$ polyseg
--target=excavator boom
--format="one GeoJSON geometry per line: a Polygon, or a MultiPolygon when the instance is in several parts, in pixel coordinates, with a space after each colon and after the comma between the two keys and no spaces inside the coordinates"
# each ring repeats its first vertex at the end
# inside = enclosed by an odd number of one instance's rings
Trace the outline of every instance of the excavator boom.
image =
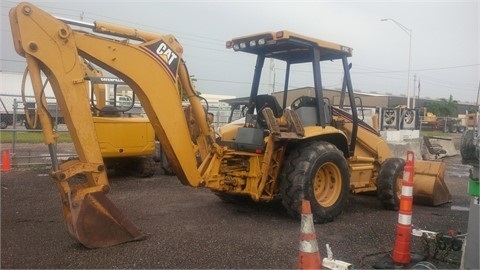
{"type": "MultiPolygon", "coordinates": [[[[134,44],[111,38],[107,38],[72,29],[69,25],[28,3],[22,3],[10,10],[10,20],[15,48],[18,53],[26,58],[38,105],[42,102],[42,94],[40,76],[41,71],[47,76],[73,141],[79,159],[61,164],[52,156],[53,169],[52,175],[61,194],[66,224],[71,236],[86,246],[92,248],[109,246],[128,241],[141,239],[143,235],[114,205],[105,195],[110,188],[97,140],[89,102],[88,94],[85,90],[84,70],[80,59],[82,57],[119,77],[131,87],[140,100],[149,119],[164,149],[172,168],[182,183],[186,185],[198,186],[203,182],[197,167],[196,155],[193,146],[185,143],[191,141],[177,84],[181,83],[190,98],[196,104],[197,115],[205,115],[189,83],[189,79],[181,57],[183,49],[174,37],[140,33],[139,39],[146,42],[134,44]],[[86,180],[78,185],[77,176],[82,174],[86,175],[86,180]]],[[[53,146],[56,135],[52,133],[50,120],[39,113],[46,144],[54,155],[53,146]]],[[[118,36],[130,36],[132,29],[118,27],[110,30],[103,24],[96,32],[114,33],[118,36]]],[[[204,132],[209,132],[209,126],[200,126],[204,132]]],[[[206,134],[205,138],[211,138],[211,134],[206,134]]]]}

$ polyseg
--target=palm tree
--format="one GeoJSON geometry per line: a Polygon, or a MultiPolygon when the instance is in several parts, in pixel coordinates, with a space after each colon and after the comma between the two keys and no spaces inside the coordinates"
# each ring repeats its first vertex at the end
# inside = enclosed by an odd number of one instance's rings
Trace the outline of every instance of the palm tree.
{"type": "Polygon", "coordinates": [[[431,112],[436,115],[442,117],[448,117],[457,116],[458,114],[457,109],[458,101],[453,99],[452,95],[450,95],[449,99],[442,98],[438,101],[432,101],[428,102],[426,106],[428,111],[431,112]]]}

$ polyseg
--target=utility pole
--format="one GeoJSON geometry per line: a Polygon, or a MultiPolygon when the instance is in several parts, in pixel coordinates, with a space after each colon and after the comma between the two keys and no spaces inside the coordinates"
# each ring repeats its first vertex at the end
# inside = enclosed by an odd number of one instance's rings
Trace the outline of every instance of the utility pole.
{"type": "Polygon", "coordinates": [[[389,18],[384,18],[386,19],[381,19],[381,21],[390,21],[397,25],[400,29],[406,33],[409,37],[408,63],[407,82],[407,92],[406,90],[407,98],[407,108],[410,108],[410,82],[411,62],[411,58],[412,38],[412,29],[408,28],[397,21],[393,19],[389,18]]]}
{"type": "Polygon", "coordinates": [[[416,97],[416,82],[417,76],[418,75],[414,74],[413,92],[413,101],[412,108],[415,109],[416,97]]]}
{"type": "Polygon", "coordinates": [[[479,102],[480,88],[480,82],[479,80],[479,85],[477,91],[476,108],[477,107],[478,109],[479,102]]]}
{"type": "MultiPolygon", "coordinates": [[[[480,121],[479,123],[478,119],[480,115],[479,99],[480,91],[480,82],[479,80],[479,85],[477,91],[477,95],[476,104],[477,112],[476,114],[474,127],[478,126],[477,125],[477,124],[480,125],[480,121]]],[[[477,133],[479,129],[480,131],[480,126],[478,129],[477,127],[477,133]]],[[[480,164],[480,160],[479,158],[479,162],[480,164]]]]}
{"type": "Polygon", "coordinates": [[[270,58],[269,73],[269,90],[268,90],[270,95],[274,92],[275,88],[275,66],[274,59],[272,58],[270,58]]]}

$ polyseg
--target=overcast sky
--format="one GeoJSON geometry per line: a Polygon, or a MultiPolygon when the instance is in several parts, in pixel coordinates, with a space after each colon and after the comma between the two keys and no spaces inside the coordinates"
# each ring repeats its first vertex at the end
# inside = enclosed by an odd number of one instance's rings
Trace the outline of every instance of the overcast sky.
{"type": "MultiPolygon", "coordinates": [[[[392,21],[381,21],[382,18],[391,18],[412,31],[411,58],[410,95],[414,93],[414,78],[416,74],[415,88],[420,84],[420,96],[432,98],[452,98],[461,102],[476,102],[480,80],[480,20],[480,1],[301,1],[173,1],[48,1],[29,0],[34,4],[52,14],[86,22],[105,21],[154,32],[175,35],[184,48],[184,56],[191,74],[195,76],[197,89],[203,93],[233,95],[239,97],[249,95],[255,59],[251,56],[225,49],[225,42],[235,37],[266,31],[287,30],[352,47],[354,56],[350,58],[354,90],[365,92],[406,95],[410,36],[392,21]]],[[[21,1],[1,0],[1,71],[22,71],[25,66],[23,58],[17,56],[13,49],[7,11],[21,1]]],[[[327,67],[322,79],[326,88],[341,87],[338,71],[327,67]]],[[[267,71],[261,91],[267,92],[271,87],[268,83],[269,76],[267,71]]],[[[279,63],[275,63],[276,79],[283,70],[279,63]]],[[[295,81],[298,87],[311,86],[310,82],[295,81]]],[[[281,89],[281,80],[275,79],[275,89],[281,89]]]]}

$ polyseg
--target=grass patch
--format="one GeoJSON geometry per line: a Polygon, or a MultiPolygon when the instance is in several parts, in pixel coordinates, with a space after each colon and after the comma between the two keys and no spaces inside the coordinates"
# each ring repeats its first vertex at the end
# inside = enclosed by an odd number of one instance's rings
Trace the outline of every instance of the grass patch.
{"type": "MultiPolygon", "coordinates": [[[[43,137],[43,133],[40,131],[16,131],[15,138],[17,143],[44,143],[43,137]]],[[[11,143],[13,140],[13,131],[9,130],[2,130],[0,133],[0,143],[11,143]]],[[[68,132],[58,132],[59,136],[57,140],[58,143],[67,142],[67,143],[72,142],[72,140],[68,132]]],[[[450,135],[441,131],[420,131],[421,136],[447,136],[450,135]]]]}
{"type": "MultiPolygon", "coordinates": [[[[15,143],[43,143],[44,141],[43,133],[36,131],[15,131],[15,143]]],[[[0,143],[11,143],[13,140],[14,132],[10,130],[5,131],[0,131],[0,143]]],[[[57,140],[58,143],[67,142],[73,142],[68,132],[59,132],[58,134],[59,136],[57,140]]]]}
{"type": "Polygon", "coordinates": [[[445,133],[441,131],[420,131],[420,135],[422,136],[435,137],[435,136],[442,137],[450,135],[447,133],[445,133]]]}

